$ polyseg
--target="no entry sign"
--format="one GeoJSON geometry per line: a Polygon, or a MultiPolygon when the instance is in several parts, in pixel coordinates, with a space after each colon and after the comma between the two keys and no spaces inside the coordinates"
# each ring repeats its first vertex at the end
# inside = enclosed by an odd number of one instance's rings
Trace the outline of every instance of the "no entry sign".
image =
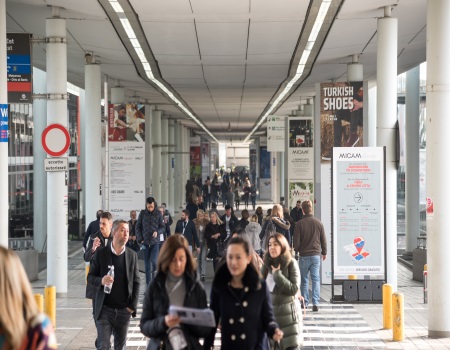
{"type": "Polygon", "coordinates": [[[59,124],[51,124],[45,128],[42,134],[42,145],[44,149],[47,154],[53,157],[58,157],[66,153],[69,148],[70,144],[70,136],[68,131],[63,125],[59,124]]]}

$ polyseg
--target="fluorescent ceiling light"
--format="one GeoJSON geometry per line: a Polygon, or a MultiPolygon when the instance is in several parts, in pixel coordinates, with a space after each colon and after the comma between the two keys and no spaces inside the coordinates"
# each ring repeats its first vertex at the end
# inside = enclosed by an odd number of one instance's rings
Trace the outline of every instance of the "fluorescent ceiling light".
{"type": "Polygon", "coordinates": [[[116,13],[124,13],[124,11],[121,5],[116,1],[113,1],[111,0],[109,1],[111,5],[116,13]]]}

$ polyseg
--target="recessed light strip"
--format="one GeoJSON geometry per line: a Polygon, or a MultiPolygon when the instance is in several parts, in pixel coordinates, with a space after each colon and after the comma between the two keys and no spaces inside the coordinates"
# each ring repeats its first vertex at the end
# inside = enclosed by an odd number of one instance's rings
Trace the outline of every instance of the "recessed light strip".
{"type": "Polygon", "coordinates": [[[321,4],[316,18],[308,39],[308,41],[304,49],[298,65],[296,73],[292,79],[287,83],[285,87],[261,118],[244,140],[244,143],[249,141],[250,138],[263,123],[265,120],[276,107],[280,102],[290,91],[297,81],[301,78],[312,49],[323,24],[329,9],[332,0],[323,0],[321,4]]]}
{"type": "Polygon", "coordinates": [[[179,108],[195,122],[215,141],[219,143],[218,139],[214,136],[198,118],[174,95],[172,91],[167,88],[164,83],[155,78],[148,60],[142,47],[121,5],[117,0],[108,0],[113,9],[117,14],[124,30],[134,49],[143,67],[147,77],[173,101],[179,108]]]}

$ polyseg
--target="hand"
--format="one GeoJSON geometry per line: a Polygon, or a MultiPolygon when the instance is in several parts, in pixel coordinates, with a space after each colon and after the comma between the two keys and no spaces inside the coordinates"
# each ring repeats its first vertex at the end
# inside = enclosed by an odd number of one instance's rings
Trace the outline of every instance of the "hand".
{"type": "Polygon", "coordinates": [[[278,267],[273,267],[275,266],[271,265],[272,271],[272,273],[274,273],[279,270],[280,270],[281,263],[280,265],[279,263],[278,267]]]}
{"type": "Polygon", "coordinates": [[[197,253],[199,254],[200,252],[200,248],[196,248],[197,253]]]}
{"type": "Polygon", "coordinates": [[[361,108],[363,108],[363,104],[362,100],[361,102],[355,99],[353,99],[353,102],[354,106],[352,110],[350,111],[353,112],[361,108]]]}
{"type": "Polygon", "coordinates": [[[166,315],[165,318],[165,324],[170,328],[175,326],[182,322],[179,316],[177,315],[166,315]]]}
{"type": "Polygon", "coordinates": [[[136,241],[136,236],[130,236],[130,238],[132,241],[136,241]]]}
{"type": "Polygon", "coordinates": [[[153,237],[156,238],[157,237],[157,233],[156,230],[153,234],[153,237]]]}
{"type": "Polygon", "coordinates": [[[213,239],[216,239],[220,237],[220,233],[217,233],[211,237],[215,238],[213,239]]]}
{"type": "Polygon", "coordinates": [[[283,337],[283,333],[278,327],[275,331],[275,332],[272,338],[274,341],[279,342],[283,337]]]}
{"type": "Polygon", "coordinates": [[[127,307],[127,311],[131,314],[135,311],[134,310],[130,308],[127,307]]]}
{"type": "Polygon", "coordinates": [[[101,284],[103,285],[110,284],[114,282],[114,278],[112,276],[106,275],[102,278],[101,284]]]}
{"type": "Polygon", "coordinates": [[[97,248],[101,245],[100,239],[97,236],[94,240],[92,248],[92,251],[95,252],[97,248]]]}
{"type": "Polygon", "coordinates": [[[322,255],[322,259],[323,261],[326,260],[326,255],[322,255]]]}

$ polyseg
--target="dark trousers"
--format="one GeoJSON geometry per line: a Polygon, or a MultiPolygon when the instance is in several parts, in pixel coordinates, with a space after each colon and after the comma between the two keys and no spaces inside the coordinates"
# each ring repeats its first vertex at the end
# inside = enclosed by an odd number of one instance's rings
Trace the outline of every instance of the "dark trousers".
{"type": "Polygon", "coordinates": [[[146,279],[146,285],[148,286],[156,274],[156,266],[157,260],[159,253],[159,244],[149,245],[144,243],[145,248],[144,253],[144,260],[146,279]]]}
{"type": "Polygon", "coordinates": [[[126,348],[126,340],[127,332],[131,315],[126,308],[114,309],[103,305],[99,318],[96,322],[97,332],[97,350],[107,350],[111,348],[111,335],[114,335],[114,349],[117,350],[126,348]]]}

